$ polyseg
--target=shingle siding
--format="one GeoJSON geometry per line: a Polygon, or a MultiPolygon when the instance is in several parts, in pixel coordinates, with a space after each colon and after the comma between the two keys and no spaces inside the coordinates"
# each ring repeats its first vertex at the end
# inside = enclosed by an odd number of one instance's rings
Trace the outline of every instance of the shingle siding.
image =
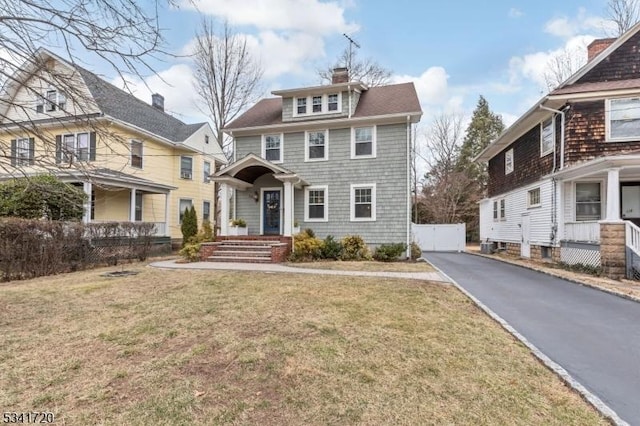
{"type": "Polygon", "coordinates": [[[585,83],[609,81],[622,80],[640,78],[640,64],[637,57],[640,53],[640,33],[637,33],[628,40],[605,59],[597,65],[584,76],[575,83],[585,83]]]}
{"type": "MultiPolygon", "coordinates": [[[[329,235],[339,238],[349,234],[360,234],[368,244],[375,245],[379,244],[406,241],[407,227],[406,219],[407,203],[407,125],[403,124],[377,126],[377,157],[372,159],[351,159],[351,128],[330,129],[328,140],[328,161],[304,162],[304,132],[285,133],[283,138],[284,160],[282,167],[295,172],[310,185],[326,185],[328,189],[328,222],[304,223],[304,190],[295,190],[295,218],[299,223],[301,228],[312,228],[321,239],[329,235]],[[350,222],[351,184],[372,184],[376,183],[376,222],[350,222]]],[[[238,216],[247,220],[250,232],[258,233],[260,224],[259,211],[260,206],[250,197],[238,192],[237,204],[238,216]]],[[[258,135],[236,138],[237,160],[250,153],[261,154],[261,137],[258,135]]],[[[264,177],[256,181],[256,187],[269,186],[283,186],[272,179],[268,182],[263,181],[264,177]]]]}

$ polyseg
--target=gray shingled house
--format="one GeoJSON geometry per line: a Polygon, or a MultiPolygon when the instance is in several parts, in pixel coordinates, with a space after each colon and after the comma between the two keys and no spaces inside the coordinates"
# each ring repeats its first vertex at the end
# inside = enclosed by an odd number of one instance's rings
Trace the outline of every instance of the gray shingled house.
{"type": "MultiPolygon", "coordinates": [[[[318,237],[358,234],[370,245],[375,246],[384,243],[410,242],[409,150],[412,125],[420,120],[422,113],[413,82],[368,88],[363,82],[349,81],[347,69],[337,67],[334,71],[332,84],[328,85],[273,91],[275,97],[261,100],[223,130],[234,138],[234,162],[216,173],[213,179],[221,184],[221,218],[230,218],[230,212],[246,221],[249,236],[272,236],[291,237],[298,228],[312,228],[318,237]]],[[[228,236],[232,231],[229,221],[222,219],[220,236],[228,236]]]]}

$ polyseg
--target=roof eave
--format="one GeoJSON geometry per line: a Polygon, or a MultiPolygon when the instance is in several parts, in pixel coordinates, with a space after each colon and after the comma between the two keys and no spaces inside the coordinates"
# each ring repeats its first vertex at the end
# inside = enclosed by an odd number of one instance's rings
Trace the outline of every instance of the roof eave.
{"type": "Polygon", "coordinates": [[[323,93],[334,90],[340,90],[338,91],[353,89],[368,90],[368,86],[361,82],[357,81],[353,81],[349,82],[336,84],[307,87],[279,90],[272,91],[271,94],[283,97],[289,97],[302,94],[323,93]]]}

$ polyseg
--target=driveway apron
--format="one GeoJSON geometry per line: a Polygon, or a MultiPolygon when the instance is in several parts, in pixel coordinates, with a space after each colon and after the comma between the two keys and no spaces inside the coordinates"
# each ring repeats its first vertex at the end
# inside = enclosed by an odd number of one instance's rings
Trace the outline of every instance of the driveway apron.
{"type": "Polygon", "coordinates": [[[640,303],[625,299],[541,273],[495,260],[463,253],[423,253],[424,257],[506,321],[546,355],[569,372],[574,378],[603,401],[625,421],[633,425],[640,425],[640,303]]]}

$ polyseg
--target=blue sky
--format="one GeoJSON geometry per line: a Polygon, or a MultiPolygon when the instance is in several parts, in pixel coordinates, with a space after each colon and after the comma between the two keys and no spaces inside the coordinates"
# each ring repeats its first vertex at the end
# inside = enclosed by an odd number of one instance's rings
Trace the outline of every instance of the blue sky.
{"type": "MultiPolygon", "coordinates": [[[[545,92],[544,72],[551,57],[564,49],[586,56],[586,44],[598,37],[606,36],[606,0],[524,1],[493,0],[489,2],[463,1],[436,2],[432,1],[314,0],[181,0],[180,7],[163,10],[160,17],[170,49],[177,54],[187,52],[202,13],[217,19],[228,19],[238,32],[246,35],[250,46],[265,68],[265,97],[271,90],[319,84],[316,68],[332,62],[347,44],[342,34],[348,33],[360,43],[359,56],[372,58],[393,72],[393,81],[415,81],[425,114],[423,124],[442,111],[454,111],[470,114],[481,94],[487,98],[492,109],[501,114],[508,124],[525,111],[545,92]]],[[[155,65],[162,79],[151,75],[146,82],[148,87],[132,78],[137,88],[135,94],[145,100],[150,100],[150,90],[164,94],[167,109],[186,121],[207,119],[198,110],[190,79],[190,62],[188,58],[178,58],[155,65]]]]}

